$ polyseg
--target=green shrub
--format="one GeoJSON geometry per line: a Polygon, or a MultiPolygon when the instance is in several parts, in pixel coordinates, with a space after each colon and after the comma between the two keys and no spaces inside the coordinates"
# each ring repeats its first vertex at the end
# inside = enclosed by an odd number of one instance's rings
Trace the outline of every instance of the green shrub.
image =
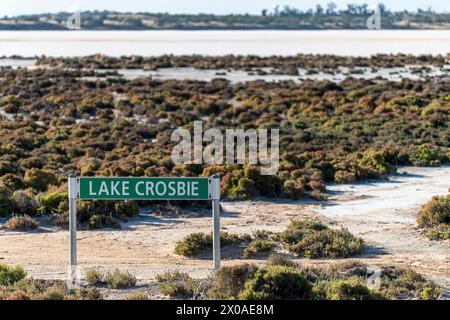
{"type": "Polygon", "coordinates": [[[284,182],[283,187],[284,192],[285,196],[286,196],[292,199],[298,199],[303,195],[304,191],[303,186],[295,181],[291,180],[288,180],[284,182]]]}
{"type": "Polygon", "coordinates": [[[21,178],[17,175],[15,174],[9,173],[7,174],[6,174],[0,178],[0,184],[4,185],[4,186],[13,191],[18,190],[24,188],[24,183],[21,178]]]}
{"type": "Polygon", "coordinates": [[[36,229],[38,226],[38,222],[33,218],[29,216],[25,215],[26,216],[14,216],[7,221],[4,225],[3,227],[10,230],[19,230],[24,231],[36,229]]]}
{"type": "Polygon", "coordinates": [[[90,285],[96,286],[100,285],[104,283],[104,278],[105,274],[102,272],[98,270],[94,269],[87,269],[85,273],[85,281],[90,285]]]}
{"type": "Polygon", "coordinates": [[[446,156],[440,152],[440,150],[429,146],[424,144],[418,147],[412,154],[410,158],[413,164],[417,166],[437,166],[441,164],[441,162],[445,161],[446,156]]]}
{"type": "Polygon", "coordinates": [[[194,296],[196,289],[196,281],[193,279],[186,273],[178,271],[168,271],[163,274],[157,275],[157,281],[158,287],[163,294],[173,297],[179,296],[186,297],[190,297],[194,296]]]}
{"type": "Polygon", "coordinates": [[[212,247],[212,237],[210,234],[200,233],[192,233],[184,238],[184,239],[178,242],[175,247],[175,253],[185,256],[190,257],[197,255],[206,249],[212,247]]]}
{"type": "Polygon", "coordinates": [[[420,293],[420,299],[423,300],[435,300],[439,299],[443,292],[443,290],[435,286],[431,286],[431,287],[424,287],[420,293]]]}
{"type": "Polygon", "coordinates": [[[12,285],[21,280],[25,278],[27,274],[24,269],[20,266],[11,267],[3,264],[0,264],[0,286],[7,286],[12,285]]]}
{"type": "Polygon", "coordinates": [[[99,229],[103,228],[102,220],[100,216],[96,215],[93,215],[89,220],[88,225],[90,230],[91,229],[99,229]]]}
{"type": "Polygon", "coordinates": [[[241,293],[240,298],[246,300],[287,300],[310,299],[312,296],[312,287],[308,280],[299,272],[294,269],[282,266],[273,266],[264,268],[258,270],[250,280],[246,282],[244,291],[241,293]]]}
{"type": "Polygon", "coordinates": [[[238,183],[237,187],[234,189],[233,194],[238,197],[242,199],[247,199],[251,198],[256,195],[257,189],[256,189],[254,181],[250,179],[246,178],[241,178],[238,183]]]}
{"type": "Polygon", "coordinates": [[[38,197],[38,213],[46,215],[60,215],[66,213],[68,206],[68,192],[51,192],[42,195],[38,197]]]}
{"type": "Polygon", "coordinates": [[[73,300],[103,300],[103,297],[99,289],[95,288],[80,288],[80,289],[73,290],[75,291],[66,299],[73,300]]]}
{"type": "Polygon", "coordinates": [[[436,226],[428,228],[427,228],[425,233],[426,237],[432,240],[438,241],[450,239],[450,226],[448,225],[441,224],[436,226]]]}
{"type": "Polygon", "coordinates": [[[295,262],[289,257],[283,254],[271,254],[268,258],[267,262],[267,266],[284,266],[294,268],[297,266],[295,262]]]}
{"type": "Polygon", "coordinates": [[[135,292],[137,293],[132,293],[127,296],[127,300],[134,300],[138,301],[141,300],[149,300],[149,299],[148,295],[142,292],[135,292]]]}
{"type": "Polygon", "coordinates": [[[99,229],[105,227],[109,227],[117,229],[121,228],[118,219],[126,219],[139,213],[139,208],[135,201],[100,201],[96,200],[94,201],[84,201],[79,204],[77,214],[78,221],[82,223],[87,223],[91,229],[99,229]]]}
{"type": "Polygon", "coordinates": [[[237,299],[239,295],[244,288],[245,282],[253,277],[258,268],[252,264],[240,264],[242,265],[230,266],[226,266],[217,271],[213,280],[213,286],[209,293],[210,297],[214,299],[237,299]]]}
{"type": "Polygon", "coordinates": [[[305,221],[293,220],[287,229],[279,234],[279,238],[284,242],[287,249],[292,252],[301,257],[314,258],[329,257],[327,258],[348,257],[362,253],[365,247],[362,239],[354,237],[351,233],[346,230],[333,230],[318,222],[310,221],[305,221]]]}
{"type": "Polygon", "coordinates": [[[373,169],[376,173],[375,175],[368,175],[367,178],[376,178],[380,177],[377,175],[385,175],[393,172],[393,169],[391,165],[386,162],[384,154],[380,152],[375,152],[371,151],[366,154],[360,161],[362,165],[368,166],[373,169]]]}
{"type": "MultiPolygon", "coordinates": [[[[175,249],[175,253],[183,256],[190,257],[197,255],[201,253],[207,249],[212,248],[213,243],[212,238],[212,234],[200,233],[192,233],[176,244],[175,249]]],[[[244,240],[237,235],[225,233],[221,233],[220,240],[221,246],[229,245],[235,243],[239,243],[244,240]]]]}
{"type": "Polygon", "coordinates": [[[418,225],[421,227],[430,227],[435,226],[441,224],[445,224],[450,225],[450,195],[446,196],[434,196],[429,202],[422,206],[422,210],[421,210],[417,219],[418,225]]]}
{"type": "Polygon", "coordinates": [[[325,225],[319,222],[307,220],[292,220],[286,229],[286,230],[278,234],[280,240],[288,244],[293,244],[298,242],[302,240],[307,233],[318,231],[326,230],[327,228],[325,225]]]}
{"type": "Polygon", "coordinates": [[[328,281],[319,282],[314,286],[313,290],[316,299],[325,300],[378,300],[384,297],[380,294],[374,291],[370,290],[361,278],[353,277],[354,278],[343,279],[328,281]]]}
{"type": "Polygon", "coordinates": [[[338,172],[337,170],[335,174],[335,178],[334,178],[336,183],[340,183],[347,184],[352,183],[356,180],[356,176],[354,173],[340,170],[338,172]]]}
{"type": "Polygon", "coordinates": [[[33,215],[37,213],[37,209],[38,205],[34,195],[31,188],[26,190],[18,190],[14,192],[12,198],[15,213],[16,212],[22,213],[24,214],[33,215]]]}
{"type": "Polygon", "coordinates": [[[5,300],[29,300],[31,299],[29,295],[28,296],[25,292],[18,290],[9,290],[5,288],[0,288],[0,301],[5,300]]]}
{"type": "Polygon", "coordinates": [[[381,276],[381,286],[380,291],[386,296],[393,299],[437,299],[442,294],[443,290],[437,286],[432,282],[427,280],[422,276],[416,272],[410,269],[391,267],[384,267],[381,276]]]}
{"type": "Polygon", "coordinates": [[[68,292],[65,282],[57,280],[54,281],[48,280],[22,279],[16,283],[12,289],[23,292],[33,300],[63,300],[68,292]]]}
{"type": "Polygon", "coordinates": [[[119,201],[115,203],[115,209],[116,213],[120,216],[131,217],[137,216],[140,212],[139,207],[136,201],[119,201]]]}
{"type": "Polygon", "coordinates": [[[341,257],[346,258],[360,254],[364,251],[364,243],[362,239],[354,237],[351,233],[346,230],[336,230],[328,229],[317,232],[309,233],[300,241],[288,246],[289,250],[301,257],[312,258],[319,258],[323,257],[332,258],[336,258],[341,257]]]}
{"type": "Polygon", "coordinates": [[[135,286],[136,282],[137,281],[135,276],[128,272],[122,272],[118,270],[116,270],[112,272],[107,272],[104,277],[104,280],[109,288],[114,289],[120,289],[131,288],[131,287],[135,286]]]}
{"type": "Polygon", "coordinates": [[[2,217],[10,215],[13,211],[13,206],[12,195],[10,190],[4,186],[0,185],[0,217],[2,217]]]}
{"type": "Polygon", "coordinates": [[[253,256],[258,253],[266,253],[272,251],[272,250],[275,246],[274,242],[269,240],[257,239],[249,243],[244,250],[243,255],[244,258],[249,258],[253,256]]]}
{"type": "Polygon", "coordinates": [[[47,289],[39,298],[39,300],[64,300],[66,296],[67,292],[67,289],[59,286],[55,286],[47,289]]]}
{"type": "Polygon", "coordinates": [[[58,179],[51,171],[34,168],[25,171],[24,181],[27,186],[32,188],[38,191],[42,191],[42,192],[46,191],[49,185],[58,185],[58,179]]]}

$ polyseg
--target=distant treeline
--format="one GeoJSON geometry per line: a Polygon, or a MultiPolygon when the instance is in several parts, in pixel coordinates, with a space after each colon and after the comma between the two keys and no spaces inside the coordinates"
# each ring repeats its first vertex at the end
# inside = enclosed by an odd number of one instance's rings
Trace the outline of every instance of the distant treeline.
{"type": "MultiPolygon", "coordinates": [[[[91,30],[117,30],[186,29],[190,30],[205,29],[287,29],[291,30],[324,29],[356,29],[367,28],[366,22],[368,17],[373,14],[373,9],[366,4],[348,4],[346,8],[338,10],[336,3],[331,2],[325,7],[318,5],[313,9],[304,11],[290,6],[276,7],[272,10],[264,9],[259,15],[251,14],[233,14],[225,15],[203,14],[184,14],[150,13],[142,12],[138,13],[106,11],[87,11],[81,12],[81,28],[91,30]]],[[[393,12],[380,3],[381,25],[382,29],[450,29],[450,13],[437,13],[430,9],[425,10],[419,9],[413,12],[404,11],[398,12],[393,12]]],[[[39,14],[0,18],[0,30],[60,30],[67,29],[66,21],[72,13],[62,12],[54,14],[39,14]]]]}

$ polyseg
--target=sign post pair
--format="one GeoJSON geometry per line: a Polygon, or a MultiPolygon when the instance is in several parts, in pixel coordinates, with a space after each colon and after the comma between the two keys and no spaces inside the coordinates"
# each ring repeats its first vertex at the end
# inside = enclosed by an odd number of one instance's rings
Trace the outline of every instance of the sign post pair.
{"type": "Polygon", "coordinates": [[[186,177],[83,177],[69,176],[68,184],[69,212],[70,266],[71,279],[74,279],[77,268],[77,246],[76,237],[77,227],[76,220],[77,200],[197,200],[212,201],[213,235],[213,268],[216,270],[220,268],[220,179],[217,175],[209,177],[198,177],[194,178],[186,177]]]}

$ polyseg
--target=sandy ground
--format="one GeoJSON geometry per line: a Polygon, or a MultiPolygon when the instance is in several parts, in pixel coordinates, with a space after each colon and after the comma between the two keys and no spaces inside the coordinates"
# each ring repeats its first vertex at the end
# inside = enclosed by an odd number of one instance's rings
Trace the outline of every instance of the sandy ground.
{"type": "MultiPolygon", "coordinates": [[[[446,194],[450,185],[450,167],[436,168],[402,168],[399,173],[386,182],[367,182],[354,185],[329,186],[330,200],[325,202],[270,200],[224,202],[221,222],[223,231],[242,234],[260,230],[282,231],[293,218],[319,219],[334,227],[344,227],[367,241],[369,250],[362,256],[354,259],[374,265],[381,264],[391,264],[410,267],[445,287],[450,288],[450,242],[433,242],[425,239],[415,227],[415,217],[422,203],[426,202],[433,195],[446,194]]],[[[173,250],[176,242],[192,232],[211,232],[212,221],[207,211],[198,217],[190,218],[157,217],[145,214],[124,224],[121,230],[78,231],[78,258],[81,269],[94,268],[127,270],[136,275],[144,290],[155,298],[161,298],[154,286],[155,275],[168,270],[182,270],[196,277],[205,277],[211,273],[211,254],[198,259],[188,259],[174,254],[173,250]]],[[[69,253],[68,246],[68,231],[44,227],[35,232],[11,232],[0,229],[0,263],[19,264],[25,267],[31,277],[49,279],[66,279],[69,253]]],[[[224,248],[223,253],[223,266],[243,262],[224,248]]],[[[329,263],[329,260],[313,260],[299,259],[300,264],[329,263]]],[[[113,296],[117,298],[126,293],[122,292],[113,296]]],[[[251,260],[263,264],[264,260],[251,260]]]]}

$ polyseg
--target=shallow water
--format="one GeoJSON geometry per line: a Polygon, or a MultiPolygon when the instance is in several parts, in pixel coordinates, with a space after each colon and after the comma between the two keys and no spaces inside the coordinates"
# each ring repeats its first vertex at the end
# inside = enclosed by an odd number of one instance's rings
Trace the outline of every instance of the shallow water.
{"type": "Polygon", "coordinates": [[[263,56],[274,55],[294,55],[299,53],[344,55],[357,56],[367,56],[379,53],[430,54],[445,54],[450,52],[450,30],[350,30],[296,31],[270,31],[263,31],[4,31],[0,32],[0,56],[20,55],[25,56],[45,55],[52,56],[82,56],[100,53],[111,56],[132,55],[141,55],[145,56],[169,54],[192,54],[213,55],[240,54],[244,55],[251,54],[263,56]]]}

